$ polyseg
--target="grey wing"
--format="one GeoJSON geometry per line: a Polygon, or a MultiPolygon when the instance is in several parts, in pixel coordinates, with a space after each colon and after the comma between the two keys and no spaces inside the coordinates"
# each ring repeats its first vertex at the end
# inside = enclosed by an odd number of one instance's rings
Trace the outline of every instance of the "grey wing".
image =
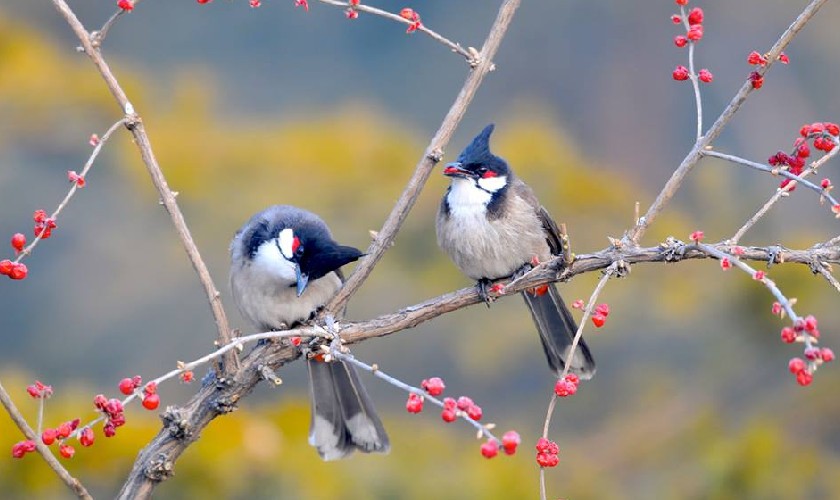
{"type": "Polygon", "coordinates": [[[532,188],[517,178],[512,186],[516,191],[518,195],[532,206],[537,215],[545,232],[546,240],[549,245],[552,254],[557,255],[562,254],[562,242],[559,229],[556,223],[545,208],[541,205],[532,188]]]}

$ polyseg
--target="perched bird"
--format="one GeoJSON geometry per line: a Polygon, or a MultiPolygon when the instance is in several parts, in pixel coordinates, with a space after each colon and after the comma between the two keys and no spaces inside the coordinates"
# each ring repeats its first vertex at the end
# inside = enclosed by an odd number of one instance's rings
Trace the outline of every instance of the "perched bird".
{"type": "MultiPolygon", "coordinates": [[[[236,234],[230,246],[231,260],[230,282],[234,300],[241,314],[259,331],[286,329],[308,320],[338,291],[344,281],[339,267],[359,259],[363,254],[358,249],[335,242],[326,224],[315,214],[293,206],[277,205],[255,214],[236,234]]],[[[363,452],[387,452],[390,446],[388,436],[354,367],[341,361],[327,362],[309,358],[308,365],[312,406],[312,415],[309,440],[324,460],[340,459],[357,449],[363,452]]]]}
{"type": "MultiPolygon", "coordinates": [[[[527,271],[532,260],[545,261],[561,253],[562,244],[556,224],[540,204],[531,188],[516,176],[504,160],[490,152],[489,139],[495,127],[491,123],[463,151],[455,162],[447,164],[443,173],[453,180],[442,200],[437,217],[436,228],[438,243],[465,275],[476,281],[483,300],[488,301],[487,290],[490,281],[527,271]]],[[[583,379],[591,378],[597,369],[587,344],[581,339],[571,360],[569,354],[577,326],[554,284],[538,287],[522,293],[535,322],[550,368],[558,374],[570,363],[570,371],[583,379]]]]}

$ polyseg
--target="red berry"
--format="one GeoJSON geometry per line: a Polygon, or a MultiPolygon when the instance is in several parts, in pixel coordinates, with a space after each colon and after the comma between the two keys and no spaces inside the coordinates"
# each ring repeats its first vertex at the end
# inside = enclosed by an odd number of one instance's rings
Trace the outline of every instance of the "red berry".
{"type": "Polygon", "coordinates": [[[28,274],[28,269],[26,265],[19,262],[14,264],[9,274],[9,277],[14,280],[20,280],[25,279],[28,274]]]}
{"type": "Polygon", "coordinates": [[[15,266],[9,259],[5,259],[0,262],[0,275],[4,275],[9,276],[12,270],[15,266]]]}
{"type": "Polygon", "coordinates": [[[255,8],[256,8],[260,7],[261,3],[261,0],[249,0],[249,3],[250,7],[255,8]]]}
{"type": "Polygon", "coordinates": [[[701,69],[698,74],[698,77],[701,81],[705,83],[709,83],[713,81],[713,74],[707,69],[701,69]]]}
{"type": "Polygon", "coordinates": [[[521,442],[520,435],[515,431],[511,430],[506,432],[502,437],[502,446],[506,454],[511,455],[515,453],[518,446],[521,442]]]}
{"type": "Polygon", "coordinates": [[[765,272],[762,270],[758,270],[753,274],[753,278],[756,280],[760,281],[764,279],[765,277],[765,272]]]}
{"type": "Polygon", "coordinates": [[[607,303],[603,303],[596,306],[595,311],[596,313],[606,317],[608,316],[610,312],[609,306],[607,303]]]}
{"type": "Polygon", "coordinates": [[[403,8],[400,12],[400,16],[405,19],[411,21],[419,21],[419,16],[413,9],[409,8],[403,8]]]}
{"type": "Polygon", "coordinates": [[[72,433],[73,429],[70,422],[64,422],[59,425],[57,429],[57,437],[60,439],[64,439],[68,437],[72,433]]]}
{"type": "Polygon", "coordinates": [[[699,230],[696,230],[690,234],[690,239],[696,243],[699,243],[704,237],[704,232],[699,230]]]}
{"type": "Polygon", "coordinates": [[[758,89],[762,88],[764,80],[762,76],[757,72],[752,72],[749,77],[753,88],[758,89]]]}
{"type": "Polygon", "coordinates": [[[689,71],[685,66],[679,65],[673,70],[672,77],[674,80],[681,81],[687,80],[689,77],[689,71]]]}
{"type": "Polygon", "coordinates": [[[107,400],[104,395],[100,394],[99,394],[94,397],[94,404],[96,408],[100,410],[104,410],[106,403],[107,405],[107,400]]]}
{"type": "Polygon", "coordinates": [[[456,420],[457,416],[454,410],[452,409],[444,409],[441,413],[441,417],[445,422],[450,423],[456,420]]]}
{"type": "Polygon", "coordinates": [[[682,35],[678,35],[674,37],[674,43],[677,47],[681,48],[686,46],[688,42],[688,40],[686,36],[682,35]]]}
{"type": "Polygon", "coordinates": [[[821,358],[820,348],[811,347],[804,350],[804,352],[805,358],[811,361],[814,361],[820,358],[821,358]]]}
{"type": "Polygon", "coordinates": [[[26,242],[26,236],[21,233],[15,233],[11,239],[11,246],[18,252],[22,251],[25,246],[26,242]]]}
{"type": "Polygon", "coordinates": [[[147,394],[144,398],[142,402],[143,407],[149,410],[154,410],[158,408],[160,403],[160,399],[159,394],[153,393],[151,394],[147,394]]]}
{"type": "Polygon", "coordinates": [[[792,358],[789,362],[789,367],[788,365],[789,371],[793,374],[797,374],[801,372],[805,371],[807,365],[806,365],[805,361],[800,358],[792,358]]]}
{"type": "Polygon", "coordinates": [[[427,393],[433,396],[438,396],[444,392],[445,385],[442,379],[438,377],[432,377],[432,378],[422,380],[421,386],[427,393]]]}
{"type": "Polygon", "coordinates": [[[113,416],[109,419],[109,423],[115,427],[120,427],[124,425],[125,425],[126,421],[124,413],[120,413],[113,416]]]}
{"type": "Polygon", "coordinates": [[[117,6],[121,9],[125,11],[132,11],[134,7],[134,3],[133,0],[118,0],[117,2],[117,6]]]}
{"type": "Polygon", "coordinates": [[[151,395],[156,393],[157,391],[157,383],[153,381],[146,384],[146,385],[143,390],[146,395],[151,395]]]}
{"type": "Polygon", "coordinates": [[[477,405],[473,405],[467,408],[466,412],[469,418],[475,421],[480,421],[483,415],[483,412],[481,407],[477,405]]]}
{"type": "Polygon", "coordinates": [[[290,341],[293,346],[298,346],[300,345],[302,341],[301,337],[297,336],[295,336],[290,338],[290,341]]]}
{"type": "Polygon", "coordinates": [[[802,386],[806,386],[810,385],[813,380],[813,376],[810,372],[806,371],[801,371],[796,374],[796,380],[798,384],[802,386]]]}
{"type": "Polygon", "coordinates": [[[351,6],[358,6],[360,2],[360,0],[349,0],[348,4],[351,6]]]}
{"type": "Polygon", "coordinates": [[[831,186],[831,182],[830,179],[826,178],[823,178],[821,182],[821,187],[824,189],[826,189],[830,187],[831,186]]]}
{"type": "Polygon", "coordinates": [[[578,386],[573,383],[565,379],[561,379],[556,382],[554,389],[555,394],[560,397],[565,397],[573,395],[576,393],[578,386]]]}
{"type": "Polygon", "coordinates": [[[580,383],[580,379],[579,378],[576,374],[572,373],[569,374],[564,377],[566,381],[572,384],[576,387],[578,387],[580,383]]]}
{"type": "Polygon", "coordinates": [[[42,223],[46,221],[47,216],[45,211],[41,209],[33,211],[33,218],[34,222],[38,223],[42,223]]]}
{"type": "Polygon", "coordinates": [[[47,428],[42,433],[41,439],[44,444],[48,446],[54,443],[58,435],[57,429],[47,428]]]}
{"type": "Polygon", "coordinates": [[[764,66],[767,62],[765,58],[761,54],[756,51],[752,51],[748,56],[747,60],[749,64],[754,65],[759,65],[764,66]]]}
{"type": "Polygon", "coordinates": [[[570,306],[574,309],[581,309],[581,311],[584,307],[584,303],[583,300],[579,299],[576,299],[570,306]]]}
{"type": "Polygon", "coordinates": [[[536,461],[540,467],[556,467],[559,463],[559,457],[555,454],[547,454],[541,453],[536,455],[536,461]]]}
{"type": "Polygon", "coordinates": [[[113,437],[116,433],[116,427],[110,422],[109,422],[103,426],[103,435],[106,437],[113,437]]]}
{"type": "Polygon", "coordinates": [[[788,56],[783,52],[779,55],[778,59],[781,63],[785,64],[789,64],[790,60],[788,56]]]}
{"type": "Polygon", "coordinates": [[[781,331],[781,338],[783,342],[788,343],[792,343],[796,341],[797,336],[793,328],[789,327],[784,327],[781,331]]]}
{"type": "Polygon", "coordinates": [[[829,122],[825,124],[826,130],[830,135],[835,136],[835,137],[840,136],[840,126],[837,125],[839,124],[829,122]]]}
{"type": "Polygon", "coordinates": [[[104,408],[105,412],[109,414],[109,416],[114,416],[123,413],[124,409],[121,401],[112,397],[105,405],[104,408]]]}
{"type": "Polygon", "coordinates": [[[301,6],[305,9],[304,10],[308,12],[309,9],[308,0],[295,0],[295,7],[301,6]]]}
{"type": "Polygon", "coordinates": [[[731,268],[732,264],[729,258],[727,257],[723,257],[720,261],[720,265],[723,270],[725,271],[731,268]]]}
{"type": "Polygon", "coordinates": [[[359,13],[356,9],[349,8],[345,10],[345,15],[347,19],[351,20],[356,19],[359,17],[359,13]]]}
{"type": "Polygon", "coordinates": [[[682,21],[682,17],[679,15],[675,14],[671,16],[671,20],[673,23],[674,24],[680,24],[682,21]]]}
{"type": "Polygon", "coordinates": [[[475,404],[472,399],[466,396],[462,396],[457,399],[457,407],[459,410],[466,411],[467,409],[475,404]]]}
{"type": "Polygon", "coordinates": [[[59,447],[59,453],[60,453],[62,457],[69,459],[73,457],[75,453],[75,451],[74,447],[68,444],[64,444],[59,447]]]}
{"type": "Polygon", "coordinates": [[[135,386],[131,378],[125,378],[120,381],[118,386],[121,393],[125,395],[130,395],[134,392],[135,386]]]}
{"type": "Polygon", "coordinates": [[[675,0],[675,3],[680,6],[684,6],[688,4],[688,0],[675,0]]]}
{"type": "Polygon", "coordinates": [[[592,315],[591,320],[593,324],[596,328],[600,328],[605,324],[606,318],[605,316],[601,314],[596,313],[592,315]]]}
{"type": "Polygon", "coordinates": [[[497,441],[494,439],[489,439],[480,447],[481,453],[484,457],[489,459],[495,457],[498,453],[499,449],[497,441]]]}
{"type": "Polygon", "coordinates": [[[558,454],[559,452],[559,448],[556,443],[545,438],[542,437],[538,439],[536,446],[537,453],[558,454]]]}
{"type": "Polygon", "coordinates": [[[422,411],[424,400],[420,395],[414,393],[410,393],[406,405],[406,410],[410,413],[419,413],[422,411]]]}
{"type": "Polygon", "coordinates": [[[830,362],[834,360],[835,356],[833,352],[830,348],[822,348],[820,351],[820,356],[823,362],[830,362]]]}
{"type": "Polygon", "coordinates": [[[743,247],[739,246],[734,246],[731,250],[734,255],[736,255],[740,256],[745,254],[745,251],[743,247]]]}
{"type": "Polygon", "coordinates": [[[457,406],[457,403],[455,399],[450,397],[446,397],[443,401],[444,407],[446,409],[454,410],[457,406]]]}
{"type": "Polygon", "coordinates": [[[704,34],[703,24],[695,24],[690,27],[686,35],[688,39],[695,42],[701,40],[704,34]]]}
{"type": "Polygon", "coordinates": [[[30,440],[27,440],[16,443],[12,448],[12,456],[15,458],[21,458],[27,453],[34,451],[36,448],[35,442],[30,440]]]}
{"type": "Polygon", "coordinates": [[[191,383],[194,379],[194,374],[192,371],[188,370],[180,374],[180,377],[183,383],[191,383]]]}
{"type": "Polygon", "coordinates": [[[817,328],[817,319],[812,315],[808,315],[804,320],[804,326],[806,330],[810,332],[816,330],[817,328]]]}
{"type": "Polygon", "coordinates": [[[689,12],[688,17],[688,21],[689,25],[698,25],[703,22],[704,14],[702,8],[696,7],[689,12]]]}
{"type": "Polygon", "coordinates": [[[774,302],[771,308],[771,313],[774,315],[781,315],[783,308],[782,310],[782,305],[778,302],[774,302]]]}
{"type": "Polygon", "coordinates": [[[93,445],[95,437],[93,430],[89,427],[85,427],[80,434],[79,440],[82,446],[88,447],[93,445]]]}

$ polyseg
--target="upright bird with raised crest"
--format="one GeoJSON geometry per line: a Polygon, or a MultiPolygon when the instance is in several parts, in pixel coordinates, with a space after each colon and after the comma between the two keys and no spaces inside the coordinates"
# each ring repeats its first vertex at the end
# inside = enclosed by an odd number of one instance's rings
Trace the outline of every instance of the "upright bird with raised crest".
{"type": "MultiPolygon", "coordinates": [[[[562,244],[556,224],[539,202],[532,189],[515,175],[505,160],[493,154],[488,141],[495,127],[491,123],[463,151],[455,162],[447,164],[443,173],[453,180],[442,200],[437,217],[436,230],[439,245],[467,277],[478,281],[479,294],[488,302],[487,287],[491,281],[527,271],[533,260],[545,261],[562,252],[562,244]]],[[[549,366],[558,376],[570,362],[570,371],[583,379],[590,379],[596,371],[595,363],[586,342],[581,338],[575,353],[569,356],[577,325],[554,284],[521,293],[536,324],[549,366]]]]}

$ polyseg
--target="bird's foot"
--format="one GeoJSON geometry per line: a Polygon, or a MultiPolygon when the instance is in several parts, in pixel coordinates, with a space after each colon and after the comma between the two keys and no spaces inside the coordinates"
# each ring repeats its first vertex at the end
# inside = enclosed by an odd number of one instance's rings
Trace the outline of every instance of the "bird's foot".
{"type": "Polygon", "coordinates": [[[491,282],[492,281],[486,278],[482,278],[477,281],[476,286],[478,294],[481,299],[489,309],[491,303],[496,299],[488,293],[492,288],[491,282]]]}

